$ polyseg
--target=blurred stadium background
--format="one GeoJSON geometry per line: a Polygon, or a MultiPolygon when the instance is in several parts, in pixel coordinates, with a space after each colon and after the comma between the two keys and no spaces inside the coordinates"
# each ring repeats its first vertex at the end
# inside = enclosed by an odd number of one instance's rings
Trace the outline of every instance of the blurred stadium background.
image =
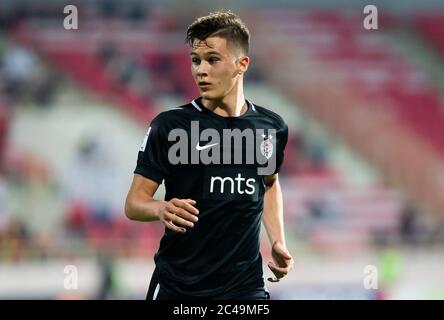
{"type": "MultiPolygon", "coordinates": [[[[266,284],[275,299],[444,299],[444,8],[438,1],[373,1],[379,12],[379,30],[363,29],[365,1],[211,1],[139,1],[93,0],[87,1],[1,0],[0,8],[0,299],[144,299],[152,270],[153,258],[163,231],[159,223],[135,223],[124,218],[123,206],[140,146],[149,122],[160,111],[189,101],[198,95],[189,72],[188,49],[184,43],[185,28],[197,16],[222,8],[234,10],[246,22],[252,32],[251,67],[247,75],[246,95],[252,101],[276,111],[286,119],[291,131],[281,178],[284,196],[286,234],[289,248],[295,259],[295,267],[291,274],[278,284],[266,284]],[[63,9],[66,4],[76,4],[79,15],[78,30],[65,30],[63,9]],[[67,264],[78,267],[78,290],[66,290],[64,286],[67,264]],[[365,288],[365,268],[370,265],[378,269],[378,290],[365,288]]],[[[262,244],[264,263],[270,258],[268,241],[264,236],[262,244]]],[[[271,275],[265,264],[265,277],[271,275]]]]}

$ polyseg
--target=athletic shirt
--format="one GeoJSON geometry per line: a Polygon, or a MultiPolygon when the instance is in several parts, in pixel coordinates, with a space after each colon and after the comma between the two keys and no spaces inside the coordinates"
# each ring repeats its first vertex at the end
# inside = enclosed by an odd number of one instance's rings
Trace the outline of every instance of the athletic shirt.
{"type": "Polygon", "coordinates": [[[218,115],[205,107],[200,96],[190,103],[161,113],[151,122],[139,151],[136,168],[134,172],[165,186],[165,201],[175,198],[196,200],[195,207],[199,210],[198,221],[184,233],[177,233],[166,228],[158,250],[154,257],[161,287],[165,290],[182,295],[200,297],[234,296],[239,293],[264,286],[259,238],[265,191],[264,176],[278,173],[283,160],[288,136],[288,127],[282,118],[274,112],[246,101],[249,109],[239,117],[226,117],[218,115]]]}

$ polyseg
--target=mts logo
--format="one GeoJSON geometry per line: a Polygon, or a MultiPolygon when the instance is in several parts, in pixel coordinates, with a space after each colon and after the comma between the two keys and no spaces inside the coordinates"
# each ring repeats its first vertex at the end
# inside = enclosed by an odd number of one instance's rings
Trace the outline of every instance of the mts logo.
{"type": "Polygon", "coordinates": [[[218,192],[223,193],[228,189],[230,194],[234,194],[236,192],[239,194],[243,194],[245,193],[250,195],[254,194],[255,190],[256,190],[255,186],[255,182],[256,182],[254,178],[250,178],[246,179],[247,178],[242,177],[241,173],[238,173],[237,177],[233,178],[229,177],[212,176],[210,183],[210,193],[218,192]]]}
{"type": "Polygon", "coordinates": [[[257,175],[255,166],[233,165],[230,166],[221,166],[207,167],[204,174],[203,197],[204,199],[233,200],[258,201],[259,194],[263,191],[263,183],[261,183],[262,176],[257,175]]]}

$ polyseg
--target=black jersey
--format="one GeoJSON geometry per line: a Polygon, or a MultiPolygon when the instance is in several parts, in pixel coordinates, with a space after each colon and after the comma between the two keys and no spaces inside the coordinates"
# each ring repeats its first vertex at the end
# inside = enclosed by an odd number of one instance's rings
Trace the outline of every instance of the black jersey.
{"type": "Polygon", "coordinates": [[[199,297],[215,297],[263,286],[262,260],[259,249],[259,238],[265,188],[264,175],[277,173],[282,163],[288,135],[288,127],[282,118],[274,112],[246,101],[249,109],[240,117],[224,117],[216,114],[203,106],[201,97],[190,103],[161,113],[152,121],[138,155],[137,167],[134,172],[161,184],[164,179],[166,193],[165,201],[174,198],[195,200],[199,221],[184,233],[176,233],[166,228],[155,257],[156,268],[161,286],[166,290],[184,295],[199,297]],[[255,143],[250,143],[253,135],[255,143]]]}

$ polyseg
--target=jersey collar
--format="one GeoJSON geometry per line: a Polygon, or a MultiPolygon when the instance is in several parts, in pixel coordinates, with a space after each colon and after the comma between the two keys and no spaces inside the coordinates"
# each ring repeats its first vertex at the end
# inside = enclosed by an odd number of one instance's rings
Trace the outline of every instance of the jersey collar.
{"type": "Polygon", "coordinates": [[[227,117],[219,115],[208,109],[202,104],[202,98],[201,96],[191,101],[191,103],[195,109],[199,111],[200,112],[205,113],[213,117],[225,119],[239,119],[244,118],[251,114],[256,112],[256,108],[255,107],[251,102],[246,99],[245,100],[247,103],[247,107],[248,107],[246,112],[240,116],[236,117],[227,117]]]}

